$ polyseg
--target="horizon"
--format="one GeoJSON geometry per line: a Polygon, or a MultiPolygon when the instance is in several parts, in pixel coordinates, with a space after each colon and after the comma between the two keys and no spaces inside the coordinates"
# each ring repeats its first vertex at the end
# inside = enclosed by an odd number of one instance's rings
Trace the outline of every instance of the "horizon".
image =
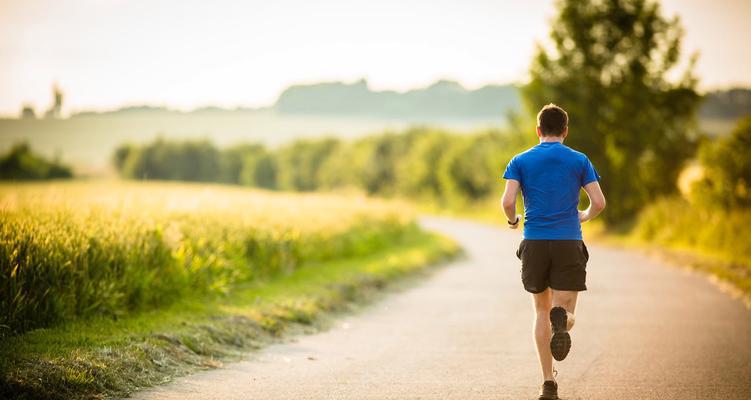
{"type": "MultiPolygon", "coordinates": [[[[246,110],[259,111],[273,108],[284,91],[291,88],[298,87],[302,87],[325,84],[332,84],[353,85],[363,81],[366,83],[368,89],[373,93],[390,92],[395,92],[399,94],[404,94],[412,91],[425,90],[441,82],[446,82],[455,83],[461,86],[465,91],[472,91],[491,86],[514,86],[518,87],[522,84],[516,82],[498,83],[493,82],[485,83],[475,87],[468,87],[455,80],[449,79],[439,79],[425,85],[407,88],[402,90],[394,89],[375,89],[366,78],[360,78],[349,81],[319,81],[299,83],[293,83],[282,89],[273,101],[267,104],[263,104],[256,106],[248,106],[240,104],[223,106],[213,103],[199,104],[193,107],[184,108],[178,107],[174,107],[169,104],[163,103],[125,103],[114,107],[96,108],[69,109],[61,116],[64,118],[83,113],[100,113],[115,112],[126,109],[135,108],[149,108],[162,109],[175,112],[188,113],[208,108],[216,108],[229,111],[240,110],[246,110]]],[[[12,113],[4,113],[0,112],[0,118],[19,118],[18,112],[12,113]]],[[[50,105],[53,101],[53,92],[56,85],[53,83],[49,88],[50,105]]],[[[37,113],[43,112],[46,107],[34,108],[37,113]]],[[[65,96],[67,91],[61,89],[65,96]]],[[[41,113],[37,117],[42,118],[41,113]]]]}
{"type": "MultiPolygon", "coordinates": [[[[288,0],[273,5],[228,3],[211,8],[162,0],[154,3],[101,3],[89,0],[81,0],[63,5],[53,2],[5,2],[0,7],[0,54],[7,64],[0,76],[0,116],[17,116],[22,106],[28,104],[41,113],[51,104],[51,87],[57,83],[65,95],[63,116],[85,111],[101,112],[136,106],[155,106],[183,112],[212,106],[226,109],[271,107],[287,87],[326,82],[353,83],[365,78],[371,90],[404,92],[427,87],[439,80],[454,80],[470,91],[487,85],[524,84],[535,43],[548,43],[549,21],[554,15],[553,0],[541,0],[525,6],[510,2],[475,1],[471,8],[457,2],[435,3],[421,0],[404,6],[393,0],[375,4],[334,0],[315,5],[288,0]]],[[[737,0],[706,12],[712,4],[706,0],[688,2],[669,0],[660,2],[663,16],[679,15],[685,30],[681,65],[672,72],[680,74],[692,52],[701,52],[695,71],[701,92],[738,87],[751,87],[751,77],[743,69],[751,60],[751,48],[733,45],[727,38],[747,36],[750,31],[737,16],[751,13],[751,3],[737,0]]]]}
{"type": "MultiPolygon", "coordinates": [[[[192,107],[183,108],[164,103],[126,103],[112,107],[69,109],[61,115],[62,119],[85,113],[109,113],[138,108],[149,108],[178,113],[190,113],[206,109],[213,108],[224,111],[262,111],[272,109],[276,104],[279,98],[285,90],[295,87],[300,87],[324,84],[335,84],[352,85],[364,80],[369,90],[374,93],[385,92],[395,92],[399,94],[404,94],[409,92],[427,89],[440,82],[449,82],[459,84],[464,90],[473,91],[492,86],[511,86],[520,87],[524,83],[514,82],[508,82],[504,83],[490,82],[474,87],[468,87],[457,81],[449,79],[440,79],[426,85],[407,88],[403,90],[395,89],[375,89],[364,77],[353,81],[321,81],[301,83],[293,83],[282,90],[272,102],[256,106],[239,105],[219,105],[214,103],[198,104],[192,107]]],[[[736,89],[751,90],[751,85],[731,85],[729,86],[720,86],[698,91],[702,94],[719,91],[724,91],[736,89]]],[[[0,119],[15,119],[19,118],[18,112],[12,113],[0,113],[0,119]]],[[[42,118],[45,107],[35,108],[38,118],[42,118]]],[[[50,104],[52,104],[52,96],[55,85],[50,86],[50,104]]],[[[26,105],[24,102],[19,108],[26,105]]]]}

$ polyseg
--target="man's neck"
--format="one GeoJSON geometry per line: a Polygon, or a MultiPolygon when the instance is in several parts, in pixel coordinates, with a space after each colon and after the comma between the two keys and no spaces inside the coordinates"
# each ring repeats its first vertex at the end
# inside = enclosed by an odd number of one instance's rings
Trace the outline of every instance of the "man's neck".
{"type": "Polygon", "coordinates": [[[554,142],[563,143],[564,138],[561,136],[541,136],[539,137],[540,143],[545,143],[554,142]]]}

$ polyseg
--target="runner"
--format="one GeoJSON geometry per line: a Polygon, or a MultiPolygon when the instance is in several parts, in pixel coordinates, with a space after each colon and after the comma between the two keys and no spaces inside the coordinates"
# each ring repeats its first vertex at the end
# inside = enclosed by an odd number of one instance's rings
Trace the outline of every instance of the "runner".
{"type": "Polygon", "coordinates": [[[559,361],[565,359],[571,347],[570,331],[575,323],[574,315],[578,292],[586,290],[586,266],[589,256],[582,238],[581,223],[595,218],[605,207],[605,199],[598,182],[599,177],[586,155],[562,144],[568,134],[568,115],[563,109],[553,104],[547,104],[537,115],[537,134],[540,143],[526,151],[515,156],[508,164],[503,177],[506,183],[502,206],[511,229],[518,228],[522,216],[515,213],[517,193],[521,188],[524,207],[524,235],[516,254],[522,264],[521,278],[525,289],[532,294],[536,316],[534,327],[534,336],[544,382],[541,388],[539,400],[558,400],[552,359],[559,361]],[[591,205],[584,211],[578,210],[580,188],[585,189],[591,205]]]}

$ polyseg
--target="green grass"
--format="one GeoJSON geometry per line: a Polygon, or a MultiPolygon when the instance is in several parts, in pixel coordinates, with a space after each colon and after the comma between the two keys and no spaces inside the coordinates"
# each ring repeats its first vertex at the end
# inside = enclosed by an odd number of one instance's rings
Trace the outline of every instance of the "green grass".
{"type": "Polygon", "coordinates": [[[240,359],[248,350],[256,349],[291,332],[312,331],[325,327],[332,312],[342,311],[371,298],[382,289],[399,278],[418,275],[437,263],[458,253],[458,249],[453,242],[438,236],[414,230],[395,245],[366,256],[308,264],[285,275],[244,284],[225,297],[183,299],[164,309],[143,312],[126,318],[98,317],[73,321],[53,328],[35,330],[0,341],[0,397],[57,398],[91,398],[104,396],[123,396],[137,389],[161,383],[196,370],[220,366],[223,361],[240,359]]]}
{"type": "Polygon", "coordinates": [[[656,245],[666,250],[670,258],[686,266],[709,273],[722,281],[729,283],[739,290],[749,304],[751,304],[751,222],[751,210],[725,210],[694,205],[683,199],[678,197],[662,199],[650,205],[642,211],[630,235],[631,240],[654,247],[656,245]]]}
{"type": "Polygon", "coordinates": [[[215,185],[151,183],[93,182],[57,183],[49,184],[0,184],[0,338],[78,318],[100,315],[123,316],[146,309],[165,306],[187,295],[225,295],[238,283],[249,282],[297,269],[307,263],[368,254],[388,247],[415,227],[410,213],[399,204],[349,196],[274,193],[215,185]]]}

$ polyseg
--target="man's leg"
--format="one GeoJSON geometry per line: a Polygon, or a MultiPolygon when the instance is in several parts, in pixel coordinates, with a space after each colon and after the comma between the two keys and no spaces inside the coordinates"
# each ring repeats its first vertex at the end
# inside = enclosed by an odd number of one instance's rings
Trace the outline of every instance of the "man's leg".
{"type": "Polygon", "coordinates": [[[571,347],[571,337],[568,331],[573,327],[574,321],[574,313],[577,296],[577,291],[561,291],[552,289],[552,308],[549,315],[552,329],[552,337],[550,343],[550,347],[552,356],[555,360],[560,361],[564,360],[569,352],[571,347]]]}
{"type": "Polygon", "coordinates": [[[536,316],[534,326],[534,334],[538,357],[543,375],[544,381],[554,381],[552,358],[550,346],[551,336],[551,328],[549,316],[552,305],[552,290],[549,288],[540,293],[533,294],[534,304],[536,316]]]}
{"type": "Polygon", "coordinates": [[[566,291],[552,290],[552,307],[562,307],[566,310],[567,314],[567,330],[569,331],[573,328],[575,320],[575,309],[577,301],[578,295],[578,291],[566,291]]]}

